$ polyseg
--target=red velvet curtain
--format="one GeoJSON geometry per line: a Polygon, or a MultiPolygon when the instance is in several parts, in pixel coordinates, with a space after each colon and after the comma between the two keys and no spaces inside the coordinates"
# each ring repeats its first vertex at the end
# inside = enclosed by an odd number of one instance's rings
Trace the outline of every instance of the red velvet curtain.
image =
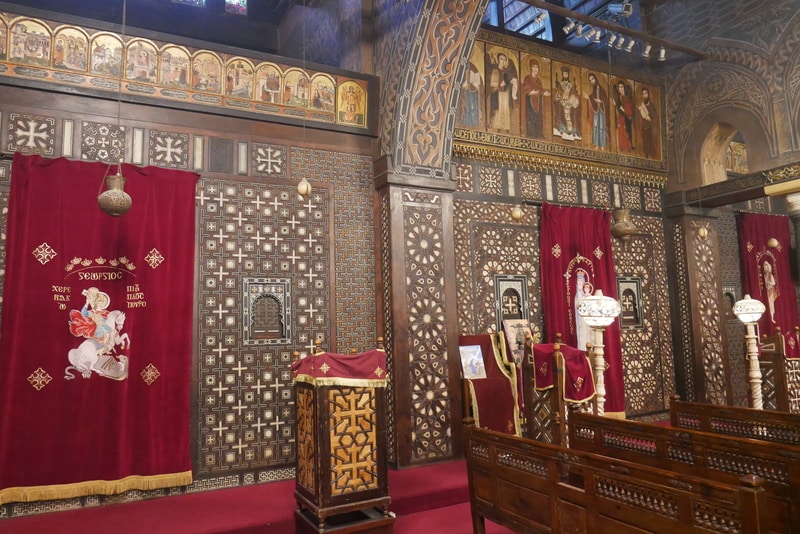
{"type": "Polygon", "coordinates": [[[762,335],[772,335],[776,327],[780,327],[784,335],[791,333],[793,328],[798,325],[798,308],[794,284],[791,277],[790,256],[790,222],[787,216],[746,213],[739,213],[737,217],[742,283],[743,292],[760,301],[765,305],[766,311],[759,322],[759,330],[762,335]],[[770,238],[776,238],[778,246],[773,249],[766,244],[770,238]]]}
{"type": "MultiPolygon", "coordinates": [[[[584,349],[588,330],[575,311],[582,296],[600,290],[607,296],[617,298],[617,292],[610,233],[611,216],[608,211],[576,207],[561,207],[545,203],[542,207],[542,216],[540,240],[541,273],[545,336],[547,342],[554,342],[557,333],[561,333],[564,344],[584,349]]],[[[605,409],[606,415],[623,416],[625,412],[623,374],[619,322],[615,321],[604,332],[604,350],[607,366],[605,374],[606,398],[605,409]]]]}
{"type": "Polygon", "coordinates": [[[105,188],[103,177],[117,168],[102,164],[16,155],[13,163],[8,218],[7,256],[0,339],[0,397],[4,412],[0,425],[0,503],[117,493],[132,489],[153,489],[191,483],[189,432],[195,225],[195,191],[197,175],[180,171],[121,165],[134,205],[123,217],[112,217],[100,211],[96,198],[105,188]]]}

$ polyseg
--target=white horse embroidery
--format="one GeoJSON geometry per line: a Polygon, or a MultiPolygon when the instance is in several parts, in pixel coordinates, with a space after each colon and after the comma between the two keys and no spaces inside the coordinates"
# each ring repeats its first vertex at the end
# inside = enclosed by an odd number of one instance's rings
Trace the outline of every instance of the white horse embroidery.
{"type": "Polygon", "coordinates": [[[125,320],[125,313],[118,310],[112,310],[105,318],[98,330],[100,334],[95,337],[85,339],[77,348],[71,349],[68,353],[68,358],[72,365],[65,368],[65,378],[69,380],[76,378],[71,371],[77,371],[86,379],[90,378],[92,371],[108,378],[123,380],[127,378],[128,360],[127,356],[116,356],[116,348],[119,344],[123,350],[130,347],[130,339],[127,333],[121,333],[125,320]]]}

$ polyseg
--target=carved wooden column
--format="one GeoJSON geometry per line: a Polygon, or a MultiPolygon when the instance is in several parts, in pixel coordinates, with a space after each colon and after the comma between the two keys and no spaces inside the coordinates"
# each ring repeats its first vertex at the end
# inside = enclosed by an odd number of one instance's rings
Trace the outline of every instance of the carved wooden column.
{"type": "Polygon", "coordinates": [[[464,80],[472,45],[488,1],[446,2],[439,0],[426,0],[415,3],[382,2],[387,9],[379,9],[376,24],[382,37],[376,47],[376,73],[382,77],[381,119],[382,129],[376,165],[376,240],[380,251],[378,289],[391,376],[389,398],[390,463],[405,466],[460,456],[463,449],[457,315],[452,191],[457,187],[450,174],[453,132],[459,90],[464,80]]]}
{"type": "Polygon", "coordinates": [[[673,343],[675,350],[675,370],[677,391],[683,399],[722,405],[731,404],[730,371],[726,348],[727,337],[722,324],[724,314],[721,308],[723,297],[721,282],[718,235],[713,220],[719,216],[717,210],[694,208],[682,205],[673,207],[667,213],[669,246],[668,269],[671,275],[673,322],[673,343]]]}
{"type": "Polygon", "coordinates": [[[455,188],[455,183],[441,180],[433,184],[428,180],[392,174],[384,167],[378,176],[381,236],[381,271],[384,282],[383,300],[384,316],[390,323],[390,330],[386,332],[387,350],[391,350],[392,396],[394,402],[393,425],[397,446],[397,465],[410,465],[423,459],[459,455],[462,448],[460,435],[452,430],[460,414],[460,360],[449,357],[448,351],[458,349],[458,334],[456,326],[456,291],[454,278],[455,260],[452,244],[453,227],[452,194],[447,188],[455,188]],[[442,189],[432,189],[435,184],[442,189]]]}

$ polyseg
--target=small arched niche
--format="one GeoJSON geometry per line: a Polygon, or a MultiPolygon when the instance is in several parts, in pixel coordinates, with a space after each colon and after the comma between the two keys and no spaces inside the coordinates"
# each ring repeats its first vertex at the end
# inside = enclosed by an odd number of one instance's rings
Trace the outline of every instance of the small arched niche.
{"type": "Polygon", "coordinates": [[[682,170],[682,178],[680,182],[671,184],[667,187],[672,190],[694,188],[723,181],[737,175],[749,174],[769,168],[771,164],[771,152],[769,138],[757,116],[746,110],[734,107],[724,107],[713,111],[698,121],[687,138],[679,157],[682,170]],[[746,157],[739,161],[738,169],[742,168],[741,162],[745,162],[747,173],[728,169],[729,150],[733,143],[746,148],[746,157]]]}
{"type": "Polygon", "coordinates": [[[748,169],[746,145],[741,135],[732,125],[723,123],[716,123],[709,130],[703,142],[700,150],[701,170],[701,184],[705,185],[720,182],[727,180],[730,174],[746,174],[748,169]]]}
{"type": "Polygon", "coordinates": [[[292,336],[291,328],[292,314],[291,300],[292,288],[290,279],[272,278],[244,278],[243,283],[243,314],[242,318],[243,340],[245,345],[259,345],[290,344],[292,336]]]}

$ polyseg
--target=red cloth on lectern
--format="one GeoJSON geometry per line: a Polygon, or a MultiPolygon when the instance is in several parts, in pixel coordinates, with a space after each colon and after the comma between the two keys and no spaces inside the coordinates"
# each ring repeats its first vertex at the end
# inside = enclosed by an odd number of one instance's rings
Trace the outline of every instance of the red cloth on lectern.
{"type": "Polygon", "coordinates": [[[195,200],[196,175],[179,171],[121,166],[133,204],[129,212],[117,218],[100,211],[97,201],[110,165],[14,155],[8,215],[7,260],[0,337],[0,403],[4,411],[0,426],[0,503],[115,493],[132,489],[150,489],[191,483],[190,428],[190,384],[192,351],[195,200]]]}
{"type": "Polygon", "coordinates": [[[791,333],[794,327],[798,325],[798,314],[795,287],[791,277],[790,256],[790,226],[789,218],[785,216],[748,213],[738,213],[737,220],[739,238],[740,264],[743,293],[763,303],[767,309],[758,323],[760,335],[772,335],[778,326],[785,336],[791,333]],[[767,243],[770,238],[776,238],[779,245],[775,248],[768,247],[767,243]]]}
{"type": "MultiPolygon", "coordinates": [[[[576,310],[576,297],[581,289],[575,285],[591,284],[591,292],[600,289],[606,297],[618,298],[610,234],[611,216],[608,211],[576,207],[561,207],[546,203],[542,207],[540,247],[543,309],[546,341],[553,342],[557,333],[561,333],[563,342],[567,345],[579,348],[576,310]]],[[[625,409],[622,359],[619,324],[616,319],[604,332],[604,352],[607,368],[604,375],[606,391],[605,414],[624,414],[625,409]]]]}
{"type": "Polygon", "coordinates": [[[374,349],[356,354],[348,355],[326,352],[308,356],[294,361],[291,366],[293,380],[303,382],[322,385],[367,385],[383,387],[387,379],[386,366],[386,354],[383,350],[374,349]]]}
{"type": "Polygon", "coordinates": [[[486,378],[467,379],[473,396],[472,401],[472,408],[476,426],[510,434],[520,434],[519,421],[519,410],[516,397],[516,384],[501,368],[500,356],[496,351],[491,334],[480,334],[478,335],[459,335],[459,346],[480,346],[486,372],[486,378]]]}

